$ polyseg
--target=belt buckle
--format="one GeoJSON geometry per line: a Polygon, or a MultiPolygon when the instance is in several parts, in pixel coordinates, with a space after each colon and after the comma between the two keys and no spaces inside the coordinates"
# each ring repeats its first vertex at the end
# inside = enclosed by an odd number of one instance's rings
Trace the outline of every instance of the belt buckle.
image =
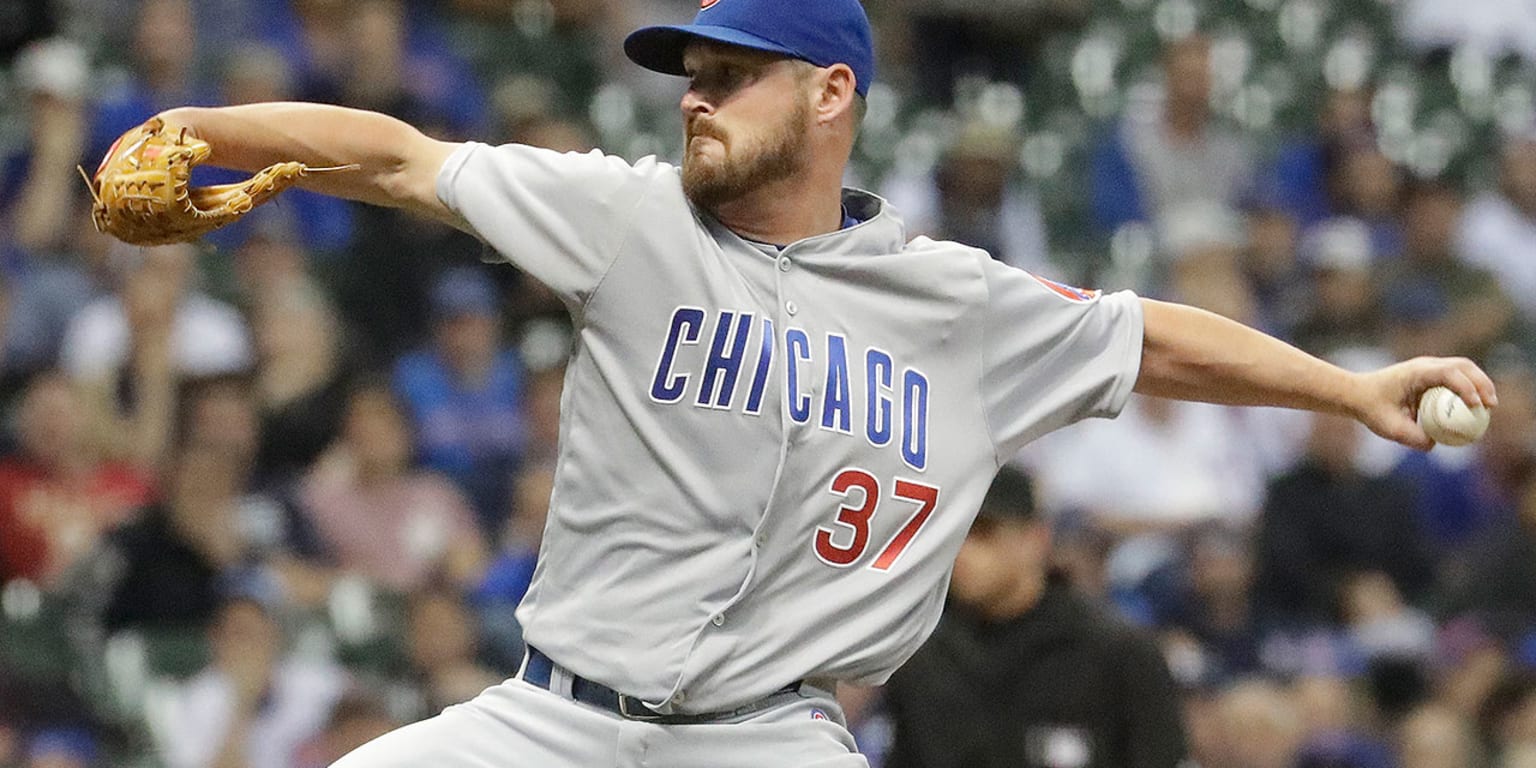
{"type": "Polygon", "coordinates": [[[624,694],[618,694],[618,712],[627,719],[641,721],[653,721],[662,719],[665,715],[645,707],[639,700],[624,694]],[[631,711],[631,706],[635,707],[640,711],[631,711]]]}

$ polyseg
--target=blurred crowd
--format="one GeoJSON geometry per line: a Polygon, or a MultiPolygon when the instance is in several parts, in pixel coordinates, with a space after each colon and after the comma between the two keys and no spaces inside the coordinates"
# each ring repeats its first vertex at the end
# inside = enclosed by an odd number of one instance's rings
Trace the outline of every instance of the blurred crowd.
{"type": "MultiPolygon", "coordinates": [[[[638,24],[691,18],[693,0],[0,0],[0,689],[0,767],[322,767],[366,739],[465,699],[514,672],[523,652],[513,610],[529,584],[551,489],[569,328],[563,305],[510,266],[486,264],[478,241],[437,224],[294,190],[199,244],[125,247],[92,230],[82,179],[118,135],[163,108],[305,98],[384,111],[439,137],[676,157],[680,84],[626,64],[619,41],[638,24]]],[[[983,246],[1003,261],[1054,277],[1194,304],[1258,327],[1352,370],[1419,355],[1468,355],[1494,376],[1502,402],[1482,443],[1415,454],[1373,437],[1345,418],[1134,399],[1119,420],[1081,424],[1042,439],[1018,457],[1050,528],[1049,577],[1159,644],[1193,763],[1210,768],[1536,766],[1536,105],[1536,5],[1526,0],[993,0],[894,0],[871,5],[883,64],[850,180],[892,200],[911,231],[983,246]],[[1423,123],[1404,112],[1404,84],[1448,74],[1452,106],[1423,123]],[[1268,35],[1279,39],[1279,70],[1257,66],[1268,35]],[[1265,119],[1262,95],[1300,115],[1289,122],[1265,119]]],[[[876,767],[892,748],[895,695],[847,690],[852,727],[876,767]]],[[[1078,766],[1067,762],[1020,756],[1017,765],[1078,766]]],[[[199,183],[234,177],[200,168],[199,183]]],[[[993,557],[970,573],[1009,566],[993,557]]]]}

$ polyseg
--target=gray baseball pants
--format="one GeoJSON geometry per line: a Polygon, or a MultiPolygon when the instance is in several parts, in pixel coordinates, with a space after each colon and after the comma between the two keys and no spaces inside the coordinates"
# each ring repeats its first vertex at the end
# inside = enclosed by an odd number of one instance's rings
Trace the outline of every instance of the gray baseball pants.
{"type": "Polygon", "coordinates": [[[730,720],[703,724],[667,725],[630,720],[513,678],[483,692],[470,702],[450,707],[436,717],[398,729],[365,745],[334,764],[331,768],[869,768],[842,722],[842,711],[829,693],[806,686],[783,703],[730,720]]]}

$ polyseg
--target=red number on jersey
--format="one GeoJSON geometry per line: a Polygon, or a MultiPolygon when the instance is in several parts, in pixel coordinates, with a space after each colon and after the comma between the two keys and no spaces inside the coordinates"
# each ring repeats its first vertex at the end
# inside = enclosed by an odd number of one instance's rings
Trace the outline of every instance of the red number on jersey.
{"type": "MultiPolygon", "coordinates": [[[[867,549],[870,536],[870,523],[876,512],[880,494],[880,484],[871,473],[856,469],[845,469],[835,476],[828,490],[848,501],[856,488],[861,494],[857,504],[845,503],[840,506],[833,526],[818,526],[815,537],[815,554],[825,562],[836,567],[847,567],[858,561],[867,549]],[[851,530],[851,539],[847,546],[838,546],[832,538],[840,530],[851,530]]],[[[940,488],[898,478],[893,494],[895,498],[916,503],[918,508],[880,553],[870,567],[878,571],[889,571],[918,534],[936,508],[940,488]]]]}
{"type": "Polygon", "coordinates": [[[867,547],[869,536],[869,522],[875,512],[880,493],[879,483],[872,475],[861,470],[848,469],[839,473],[832,481],[829,491],[847,498],[855,487],[863,493],[859,506],[841,505],[835,523],[853,531],[852,539],[847,547],[839,547],[833,542],[834,528],[823,526],[818,527],[815,539],[815,553],[824,561],[837,567],[845,567],[857,561],[867,547]]]}
{"type": "Polygon", "coordinates": [[[884,571],[889,570],[918,533],[934,511],[937,501],[939,488],[898,478],[893,495],[897,498],[917,503],[919,508],[912,518],[907,522],[886,547],[871,566],[875,570],[884,571]]]}

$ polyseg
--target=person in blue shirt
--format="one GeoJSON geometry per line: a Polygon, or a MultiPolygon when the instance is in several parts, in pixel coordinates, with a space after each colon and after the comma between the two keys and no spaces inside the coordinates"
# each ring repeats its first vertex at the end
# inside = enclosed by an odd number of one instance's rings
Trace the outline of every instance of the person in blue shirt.
{"type": "Polygon", "coordinates": [[[524,449],[525,433],[522,412],[524,373],[516,352],[502,343],[500,307],[493,283],[480,268],[465,266],[446,270],[431,290],[432,339],[425,348],[403,355],[394,366],[393,386],[412,416],[416,453],[421,464],[452,478],[473,502],[481,528],[491,538],[499,532],[508,513],[511,484],[524,449]]]}

